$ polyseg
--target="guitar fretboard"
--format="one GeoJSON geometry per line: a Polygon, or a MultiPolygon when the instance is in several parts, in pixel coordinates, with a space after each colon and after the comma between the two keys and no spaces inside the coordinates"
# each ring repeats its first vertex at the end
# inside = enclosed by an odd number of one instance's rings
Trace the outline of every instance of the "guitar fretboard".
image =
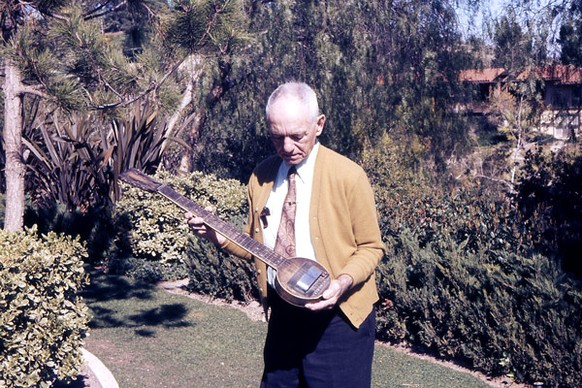
{"type": "Polygon", "coordinates": [[[214,214],[198,205],[189,199],[180,194],[166,184],[163,184],[157,188],[157,192],[161,194],[183,209],[190,212],[195,215],[203,218],[206,225],[223,235],[228,239],[252,255],[258,258],[266,264],[276,269],[286,258],[264,245],[258,242],[242,232],[236,227],[224,221],[214,214]]]}

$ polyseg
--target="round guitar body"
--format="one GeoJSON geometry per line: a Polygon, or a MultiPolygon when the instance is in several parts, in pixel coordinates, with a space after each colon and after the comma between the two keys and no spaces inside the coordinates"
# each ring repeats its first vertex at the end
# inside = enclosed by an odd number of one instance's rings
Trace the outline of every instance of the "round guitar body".
{"type": "Polygon", "coordinates": [[[277,266],[277,273],[275,281],[275,289],[281,298],[293,305],[302,307],[307,303],[316,301],[321,298],[322,294],[330,286],[331,277],[327,271],[322,265],[315,261],[303,258],[296,257],[287,259],[277,266]]]}

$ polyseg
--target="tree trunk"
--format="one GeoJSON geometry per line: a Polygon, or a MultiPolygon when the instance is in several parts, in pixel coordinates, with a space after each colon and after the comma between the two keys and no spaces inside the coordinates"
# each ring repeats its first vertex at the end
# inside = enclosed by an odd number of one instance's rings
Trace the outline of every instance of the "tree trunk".
{"type": "Polygon", "coordinates": [[[4,109],[4,128],[3,135],[6,158],[5,167],[6,189],[4,230],[21,231],[23,228],[23,221],[25,198],[24,186],[25,172],[25,166],[22,160],[22,95],[20,92],[22,84],[21,76],[17,67],[8,61],[5,62],[4,109]]]}

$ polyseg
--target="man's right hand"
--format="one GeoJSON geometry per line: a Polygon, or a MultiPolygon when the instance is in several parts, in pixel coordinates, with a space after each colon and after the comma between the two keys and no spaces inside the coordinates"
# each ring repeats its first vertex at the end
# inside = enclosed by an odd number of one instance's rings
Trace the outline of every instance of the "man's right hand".
{"type": "MultiPolygon", "coordinates": [[[[226,238],[222,235],[218,233],[213,229],[206,226],[202,217],[196,216],[189,212],[186,212],[184,216],[188,223],[191,229],[196,235],[204,238],[210,241],[219,246],[226,242],[226,238]]],[[[209,208],[205,209],[210,211],[213,209],[209,208]]]]}

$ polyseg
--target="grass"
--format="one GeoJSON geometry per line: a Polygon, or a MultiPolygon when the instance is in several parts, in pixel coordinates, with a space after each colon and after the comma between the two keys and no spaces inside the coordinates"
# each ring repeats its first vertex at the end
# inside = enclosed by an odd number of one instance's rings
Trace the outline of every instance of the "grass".
{"type": "MultiPolygon", "coordinates": [[[[152,285],[131,281],[123,277],[92,274],[91,284],[86,291],[84,297],[93,314],[91,334],[86,341],[86,348],[102,360],[116,378],[120,386],[125,388],[172,387],[182,386],[199,387],[257,387],[262,369],[262,347],[266,329],[266,323],[252,321],[242,312],[233,308],[216,306],[167,292],[152,285]]],[[[470,374],[414,357],[384,346],[377,346],[374,359],[373,386],[378,388],[395,387],[461,387],[466,388],[489,387],[486,383],[470,374]]]]}

